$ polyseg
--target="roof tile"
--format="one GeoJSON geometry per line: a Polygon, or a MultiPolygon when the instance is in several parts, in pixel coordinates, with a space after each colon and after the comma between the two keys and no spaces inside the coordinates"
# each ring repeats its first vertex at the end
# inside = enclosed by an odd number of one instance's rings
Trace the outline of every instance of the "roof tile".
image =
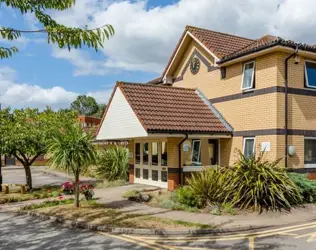
{"type": "Polygon", "coordinates": [[[231,132],[204,102],[194,89],[190,89],[150,85],[120,82],[118,86],[121,90],[135,113],[144,127],[148,131],[166,131],[189,132],[211,132],[226,133],[231,132]]]}

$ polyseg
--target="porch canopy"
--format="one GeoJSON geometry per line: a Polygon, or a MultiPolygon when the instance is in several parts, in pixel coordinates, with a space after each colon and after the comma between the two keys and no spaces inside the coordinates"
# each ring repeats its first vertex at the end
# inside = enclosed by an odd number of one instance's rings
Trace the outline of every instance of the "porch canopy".
{"type": "Polygon", "coordinates": [[[233,129],[218,111],[198,89],[191,89],[157,85],[153,85],[133,83],[118,82],[114,89],[97,134],[96,140],[124,140],[159,136],[164,137],[182,137],[185,135],[193,135],[225,137],[231,136],[233,129]]]}

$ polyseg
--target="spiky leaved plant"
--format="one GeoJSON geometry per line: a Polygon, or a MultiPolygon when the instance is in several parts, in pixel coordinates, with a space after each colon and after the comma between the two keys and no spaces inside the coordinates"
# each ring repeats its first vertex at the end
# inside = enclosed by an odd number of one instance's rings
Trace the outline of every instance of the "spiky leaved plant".
{"type": "Polygon", "coordinates": [[[289,210],[294,205],[300,204],[302,201],[302,197],[298,188],[291,179],[284,168],[279,166],[280,160],[270,161],[264,159],[264,152],[261,152],[258,157],[254,156],[248,158],[239,151],[239,157],[233,166],[229,169],[230,173],[230,178],[228,191],[226,195],[226,200],[231,200],[233,204],[242,209],[252,208],[261,212],[264,210],[278,211],[284,209],[289,210]]]}
{"type": "Polygon", "coordinates": [[[79,123],[66,123],[53,137],[48,147],[48,151],[50,155],[50,160],[51,166],[57,168],[65,170],[70,173],[73,173],[75,177],[75,206],[79,208],[79,176],[81,172],[85,170],[91,165],[95,164],[96,158],[96,149],[92,143],[93,139],[93,133],[85,133],[79,123]]]}
{"type": "Polygon", "coordinates": [[[129,152],[127,148],[120,146],[115,146],[103,150],[99,153],[98,158],[98,162],[97,173],[100,177],[104,178],[109,181],[117,180],[120,179],[125,180],[127,177],[128,168],[129,164],[129,152]]]}

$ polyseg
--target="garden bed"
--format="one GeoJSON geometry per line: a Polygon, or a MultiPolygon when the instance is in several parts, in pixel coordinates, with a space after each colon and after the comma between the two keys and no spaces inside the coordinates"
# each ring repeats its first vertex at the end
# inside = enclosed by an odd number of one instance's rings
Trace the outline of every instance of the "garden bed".
{"type": "Polygon", "coordinates": [[[23,194],[20,193],[18,189],[14,190],[11,189],[9,194],[5,194],[1,193],[0,196],[0,204],[25,201],[30,200],[41,199],[54,197],[58,197],[60,194],[60,186],[43,186],[45,187],[35,189],[23,194]]]}
{"type": "Polygon", "coordinates": [[[48,203],[44,204],[42,208],[38,208],[39,205],[35,206],[33,210],[31,207],[21,210],[29,210],[47,216],[61,217],[66,220],[70,220],[84,222],[88,223],[92,225],[101,226],[106,225],[112,227],[137,228],[160,229],[198,229],[213,228],[213,225],[185,222],[187,221],[165,219],[156,217],[149,215],[125,213],[115,209],[106,208],[104,205],[98,204],[94,201],[87,202],[83,202],[79,209],[75,208],[73,204],[57,205],[55,203],[51,203],[52,206],[48,207],[48,203]]]}

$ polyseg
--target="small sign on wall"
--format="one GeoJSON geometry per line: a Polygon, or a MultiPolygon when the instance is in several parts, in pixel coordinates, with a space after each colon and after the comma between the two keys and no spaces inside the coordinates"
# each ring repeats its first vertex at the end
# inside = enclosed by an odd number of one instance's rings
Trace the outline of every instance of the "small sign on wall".
{"type": "Polygon", "coordinates": [[[261,151],[269,152],[270,150],[270,146],[271,148],[270,143],[271,142],[262,142],[261,145],[261,151]]]}
{"type": "Polygon", "coordinates": [[[189,151],[190,145],[186,143],[184,144],[183,145],[183,150],[184,152],[188,152],[189,151]]]}

